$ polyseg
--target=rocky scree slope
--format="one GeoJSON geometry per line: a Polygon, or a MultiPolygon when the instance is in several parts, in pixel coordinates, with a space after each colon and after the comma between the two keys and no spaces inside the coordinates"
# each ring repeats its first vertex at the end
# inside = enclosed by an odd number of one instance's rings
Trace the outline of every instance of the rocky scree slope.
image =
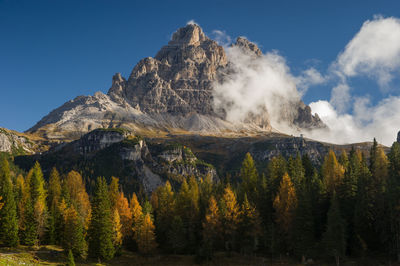
{"type": "MultiPolygon", "coordinates": [[[[83,134],[96,128],[113,127],[124,127],[145,135],[152,133],[168,132],[176,132],[195,133],[210,135],[231,132],[244,135],[248,132],[263,132],[272,130],[267,113],[256,116],[252,115],[243,123],[232,123],[225,120],[224,110],[214,110],[213,101],[213,82],[230,73],[230,64],[223,47],[206,36],[198,25],[189,24],[174,33],[170,42],[159,51],[154,58],[148,57],[141,60],[133,69],[127,80],[118,73],[112,79],[112,85],[107,94],[98,92],[91,96],[79,96],[51,112],[27,132],[33,132],[48,139],[69,140],[78,138],[83,134]]],[[[301,128],[323,127],[324,125],[317,115],[313,116],[309,107],[299,101],[294,108],[296,112],[290,117],[288,123],[301,128]]],[[[243,37],[239,37],[234,45],[246,52],[258,56],[263,55],[258,47],[243,37]]]]}

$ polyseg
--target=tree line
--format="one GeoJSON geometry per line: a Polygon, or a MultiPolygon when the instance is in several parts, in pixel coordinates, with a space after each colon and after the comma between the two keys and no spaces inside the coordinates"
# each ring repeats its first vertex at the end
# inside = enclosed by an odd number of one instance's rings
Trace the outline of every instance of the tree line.
{"type": "Polygon", "coordinates": [[[125,195],[116,176],[108,181],[103,177],[97,178],[92,195],[88,195],[82,175],[74,170],[62,175],[54,167],[45,181],[38,161],[27,174],[17,174],[10,170],[9,162],[4,158],[0,163],[0,241],[3,246],[54,244],[60,245],[72,256],[84,259],[90,257],[108,260],[121,254],[122,249],[134,250],[144,255],[160,252],[178,254],[196,254],[200,260],[210,260],[217,251],[274,256],[286,254],[303,261],[309,258],[335,260],[337,264],[346,256],[359,257],[382,255],[392,259],[400,260],[400,144],[395,142],[387,155],[375,140],[368,156],[360,151],[353,149],[348,153],[344,151],[337,157],[333,151],[328,152],[321,166],[316,167],[307,155],[285,158],[281,156],[271,159],[265,172],[258,173],[253,157],[248,152],[242,163],[237,182],[227,177],[216,183],[207,178],[187,177],[178,188],[173,188],[168,181],[149,195],[139,194],[125,195]]]}

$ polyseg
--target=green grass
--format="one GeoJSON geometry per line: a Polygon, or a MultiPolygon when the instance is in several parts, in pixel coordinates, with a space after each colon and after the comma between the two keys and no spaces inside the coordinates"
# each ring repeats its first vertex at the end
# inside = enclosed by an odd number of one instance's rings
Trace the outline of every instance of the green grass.
{"type": "Polygon", "coordinates": [[[9,266],[20,265],[64,265],[65,257],[62,249],[54,246],[42,246],[40,249],[31,247],[21,246],[17,248],[0,248],[0,265],[11,265],[9,266]]]}
{"type": "MultiPolygon", "coordinates": [[[[237,253],[216,252],[212,260],[198,264],[199,262],[195,255],[178,255],[157,253],[150,256],[143,256],[135,252],[123,250],[121,256],[116,257],[109,261],[102,261],[92,258],[85,260],[76,260],[76,265],[86,265],[90,266],[99,265],[109,266],[116,265],[163,265],[167,266],[178,265],[208,265],[212,266],[223,265],[230,265],[234,266],[243,265],[265,265],[276,266],[280,265],[297,266],[303,265],[297,260],[283,256],[279,256],[272,258],[259,255],[261,254],[248,256],[237,253]]],[[[0,248],[0,266],[5,265],[15,266],[18,265],[65,265],[67,259],[62,248],[55,246],[42,246],[39,248],[34,248],[23,246],[11,249],[7,248],[0,248]]],[[[347,258],[341,261],[341,265],[348,266],[363,265],[367,266],[378,265],[396,265],[387,260],[378,257],[368,258],[362,259],[355,259],[347,258]]],[[[328,261],[323,261],[317,260],[311,265],[318,265],[335,266],[333,259],[328,261]]]]}

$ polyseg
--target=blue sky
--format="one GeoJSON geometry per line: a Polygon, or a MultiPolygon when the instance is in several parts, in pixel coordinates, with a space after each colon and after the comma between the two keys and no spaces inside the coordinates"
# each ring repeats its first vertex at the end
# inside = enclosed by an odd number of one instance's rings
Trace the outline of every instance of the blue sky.
{"type": "MultiPolygon", "coordinates": [[[[20,131],[26,130],[55,108],[76,96],[92,94],[97,91],[107,92],[111,84],[112,75],[120,71],[126,78],[134,66],[141,58],[155,55],[162,45],[166,44],[174,31],[194,19],[208,35],[214,30],[222,30],[234,38],[243,35],[259,44],[264,53],[276,49],[283,56],[294,74],[312,66],[323,74],[358,31],[366,20],[372,19],[374,15],[379,14],[385,17],[400,17],[400,1],[394,1],[250,1],[110,1],[101,0],[91,1],[38,1],[0,0],[0,126],[20,131]]],[[[384,97],[374,81],[369,78],[356,78],[349,80],[355,94],[367,94],[371,96],[371,101],[375,103],[384,97]]],[[[331,93],[331,84],[310,87],[303,99],[307,103],[321,100],[329,100],[331,93]]],[[[397,95],[396,84],[391,84],[390,94],[397,95]]]]}

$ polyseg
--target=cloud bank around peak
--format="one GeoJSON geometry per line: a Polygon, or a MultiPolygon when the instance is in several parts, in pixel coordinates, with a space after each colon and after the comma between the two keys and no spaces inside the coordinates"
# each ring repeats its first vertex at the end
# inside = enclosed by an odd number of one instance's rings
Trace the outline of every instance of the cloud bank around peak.
{"type": "Polygon", "coordinates": [[[232,40],[224,31],[213,31],[214,39],[226,48],[228,58],[234,69],[234,74],[214,85],[214,93],[215,105],[226,110],[228,120],[237,121],[245,119],[247,114],[259,114],[266,109],[269,114],[269,119],[273,127],[286,133],[295,134],[300,132],[288,127],[282,123],[282,113],[289,116],[294,102],[298,101],[307,91],[309,87],[324,84],[331,87],[331,98],[319,100],[309,104],[313,113],[317,113],[329,129],[320,129],[302,132],[305,136],[318,140],[336,143],[349,143],[369,141],[376,137],[379,142],[390,146],[395,139],[400,126],[400,97],[391,95],[399,94],[400,84],[393,84],[400,77],[400,18],[376,16],[372,19],[365,21],[359,30],[339,54],[336,59],[323,74],[314,68],[306,69],[296,76],[290,70],[284,57],[275,51],[268,52],[257,58],[235,47],[230,46],[232,40]],[[371,80],[384,97],[374,105],[373,100],[366,93],[360,96],[354,94],[350,84],[353,78],[362,78],[371,80]]]}
{"type": "MultiPolygon", "coordinates": [[[[287,122],[294,119],[302,96],[309,86],[321,83],[325,80],[316,69],[312,68],[305,70],[298,76],[294,76],[291,72],[286,62],[285,58],[276,51],[271,51],[260,55],[257,48],[254,43],[249,42],[246,48],[239,45],[232,45],[232,39],[224,31],[216,30],[212,33],[214,39],[221,45],[224,46],[229,63],[229,75],[225,75],[223,81],[219,80],[214,83],[213,92],[214,106],[215,110],[223,110],[227,120],[233,122],[242,122],[255,117],[259,121],[269,121],[275,129],[285,132],[292,132],[293,129],[289,126],[287,122]]],[[[242,45],[246,45],[245,37],[240,37],[242,45]]]]}
{"type": "Polygon", "coordinates": [[[213,94],[216,110],[223,109],[226,113],[226,120],[233,122],[240,122],[246,120],[249,114],[254,115],[263,115],[267,109],[269,117],[268,118],[276,128],[281,121],[281,117],[282,113],[289,112],[285,109],[290,109],[291,104],[299,101],[301,97],[300,93],[296,88],[296,79],[292,76],[284,58],[275,52],[267,53],[261,56],[257,56],[246,52],[237,46],[226,47],[226,52],[229,59],[231,69],[229,73],[222,82],[215,82],[213,94]]]}

